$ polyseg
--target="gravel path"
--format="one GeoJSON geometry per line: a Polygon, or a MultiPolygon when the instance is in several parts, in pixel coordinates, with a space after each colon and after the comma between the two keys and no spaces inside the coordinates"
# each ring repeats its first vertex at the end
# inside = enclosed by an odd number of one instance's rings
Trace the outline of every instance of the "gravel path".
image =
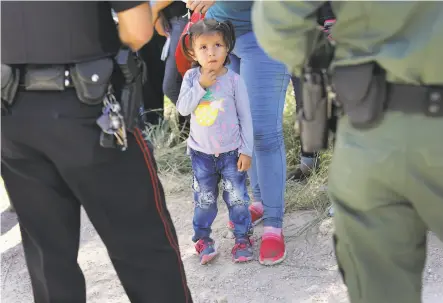
{"type": "MultiPolygon", "coordinates": [[[[293,302],[297,303],[324,302],[337,303],[348,302],[345,289],[337,270],[331,244],[332,221],[327,220],[307,234],[297,238],[288,238],[288,258],[282,265],[274,267],[263,267],[256,262],[240,265],[233,264],[230,259],[230,251],[234,240],[225,238],[227,215],[225,207],[220,204],[220,213],[214,225],[214,237],[219,247],[220,257],[210,266],[200,266],[191,241],[192,204],[191,199],[169,196],[168,201],[169,209],[175,221],[189,284],[195,302],[227,302],[231,303],[264,302],[293,302]]],[[[87,285],[88,303],[124,303],[129,302],[111,265],[104,247],[84,212],[82,218],[81,248],[79,255],[79,262],[85,274],[87,285]]],[[[19,231],[15,214],[4,212],[8,204],[6,196],[2,188],[1,197],[1,241],[2,257],[1,264],[2,282],[1,287],[2,303],[31,303],[32,299],[30,283],[23,255],[19,231]]],[[[424,303],[441,303],[443,296],[443,244],[431,235],[429,243],[429,252],[427,266],[424,277],[424,303]]],[[[311,212],[299,212],[288,215],[285,220],[286,227],[285,234],[290,236],[302,225],[313,217],[311,212]]],[[[256,227],[256,234],[261,234],[261,227],[256,227]]],[[[183,193],[180,197],[192,197],[183,193]]]]}

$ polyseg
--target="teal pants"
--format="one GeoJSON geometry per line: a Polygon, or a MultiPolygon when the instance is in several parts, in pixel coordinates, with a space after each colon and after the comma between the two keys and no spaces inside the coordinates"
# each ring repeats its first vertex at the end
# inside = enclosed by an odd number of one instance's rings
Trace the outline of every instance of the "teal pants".
{"type": "Polygon", "coordinates": [[[422,277],[426,256],[426,239],[428,230],[432,231],[443,241],[443,118],[432,118],[417,114],[411,115],[391,112],[386,114],[382,124],[376,128],[368,130],[357,130],[351,127],[346,117],[342,118],[338,127],[337,139],[330,171],[328,188],[334,207],[335,234],[334,238],[337,260],[350,296],[351,303],[421,303],[422,277]]]}

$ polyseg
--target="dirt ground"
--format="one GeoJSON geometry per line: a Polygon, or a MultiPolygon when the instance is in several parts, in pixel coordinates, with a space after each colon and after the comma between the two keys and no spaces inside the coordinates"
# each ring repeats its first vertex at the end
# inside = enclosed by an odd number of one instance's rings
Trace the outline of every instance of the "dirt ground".
{"type": "MultiPolygon", "coordinates": [[[[191,195],[185,193],[178,196],[167,196],[168,207],[175,221],[189,285],[194,297],[194,302],[227,302],[231,303],[262,302],[293,302],[297,303],[324,302],[336,303],[347,302],[346,290],[341,281],[333,255],[331,240],[332,221],[328,219],[305,235],[295,238],[288,237],[288,256],[285,262],[275,267],[263,267],[256,261],[248,264],[236,265],[231,262],[230,251],[234,240],[225,238],[227,215],[225,207],[220,204],[220,213],[214,225],[214,234],[221,256],[210,266],[200,266],[191,241],[192,231],[192,206],[191,195]]],[[[82,217],[81,247],[78,259],[86,277],[88,302],[95,303],[122,303],[129,302],[111,265],[103,244],[84,213],[82,217]]],[[[2,252],[1,267],[1,301],[5,303],[25,303],[32,302],[31,287],[24,259],[16,216],[6,211],[8,204],[6,195],[1,185],[1,248],[2,252]]],[[[424,276],[424,303],[441,303],[443,295],[443,244],[431,235],[429,243],[429,252],[426,270],[424,276]]],[[[298,212],[287,215],[285,219],[285,234],[290,236],[304,223],[311,219],[313,214],[309,212],[298,212]]],[[[261,226],[256,228],[255,234],[260,236],[261,226]]]]}

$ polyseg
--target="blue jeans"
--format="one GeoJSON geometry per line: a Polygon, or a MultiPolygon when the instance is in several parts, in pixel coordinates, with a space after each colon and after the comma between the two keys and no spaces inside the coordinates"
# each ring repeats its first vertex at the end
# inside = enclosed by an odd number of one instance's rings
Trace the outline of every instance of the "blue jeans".
{"type": "Polygon", "coordinates": [[[270,58],[257,43],[255,33],[251,32],[238,37],[232,54],[230,68],[241,75],[247,87],[250,102],[254,133],[254,150],[252,164],[249,174],[254,200],[263,202],[264,208],[264,225],[281,228],[283,223],[285,186],[286,180],[286,158],[283,134],[283,114],[286,91],[289,83],[290,76],[284,64],[270,58]]]}
{"type": "Polygon", "coordinates": [[[171,42],[169,48],[169,53],[165,63],[165,73],[163,83],[163,90],[165,95],[176,105],[178,98],[182,81],[182,77],[178,71],[176,64],[175,53],[177,47],[182,33],[185,27],[188,22],[188,18],[178,17],[174,17],[168,20],[171,27],[170,36],[171,42]]]}
{"type": "Polygon", "coordinates": [[[194,234],[193,241],[195,242],[201,239],[210,239],[211,229],[212,224],[218,212],[217,204],[217,200],[219,192],[219,182],[222,181],[223,198],[227,205],[229,212],[229,218],[234,224],[234,234],[236,238],[246,237],[251,226],[251,217],[248,208],[250,199],[247,192],[246,181],[246,172],[239,172],[237,168],[237,163],[239,155],[237,150],[220,154],[218,157],[193,150],[190,151],[193,171],[193,181],[194,201],[195,205],[193,222],[194,234]]]}

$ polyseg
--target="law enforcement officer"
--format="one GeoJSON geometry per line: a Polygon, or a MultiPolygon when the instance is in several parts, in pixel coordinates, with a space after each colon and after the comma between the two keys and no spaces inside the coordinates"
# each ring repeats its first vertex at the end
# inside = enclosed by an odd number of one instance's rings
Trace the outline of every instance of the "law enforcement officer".
{"type": "MultiPolygon", "coordinates": [[[[335,211],[335,244],[337,260],[353,303],[416,303],[421,302],[422,273],[426,257],[426,239],[428,230],[433,231],[443,241],[443,100],[443,62],[440,57],[443,44],[443,4],[436,2],[333,2],[332,7],[337,19],[331,33],[335,43],[335,56],[332,63],[332,83],[336,93],[336,98],[344,113],[339,122],[328,187],[335,211]]],[[[322,2],[256,2],[253,12],[254,28],[259,42],[270,55],[286,63],[293,75],[301,75],[306,58],[311,52],[319,31],[316,27],[315,12],[322,2]]]]}
{"type": "MultiPolygon", "coordinates": [[[[86,296],[84,276],[77,262],[80,232],[80,206],[84,208],[107,248],[111,260],[131,302],[192,302],[181,261],[175,230],[165,204],[163,189],[157,175],[151,152],[144,142],[141,131],[137,127],[129,128],[131,121],[121,118],[118,90],[124,91],[122,74],[127,78],[133,66],[125,70],[122,58],[112,60],[119,50],[122,42],[134,51],[139,50],[152,36],[151,12],[148,2],[126,1],[102,2],[2,2],[1,19],[2,85],[2,164],[10,168],[4,176],[18,216],[27,264],[31,279],[35,302],[85,302],[86,296]],[[100,116],[114,128],[116,132],[105,133],[100,116]],[[111,8],[116,11],[119,21],[118,33],[111,14],[111,8]],[[111,141],[122,148],[108,146],[111,141]]],[[[130,111],[121,106],[126,114],[130,111]]]]}

